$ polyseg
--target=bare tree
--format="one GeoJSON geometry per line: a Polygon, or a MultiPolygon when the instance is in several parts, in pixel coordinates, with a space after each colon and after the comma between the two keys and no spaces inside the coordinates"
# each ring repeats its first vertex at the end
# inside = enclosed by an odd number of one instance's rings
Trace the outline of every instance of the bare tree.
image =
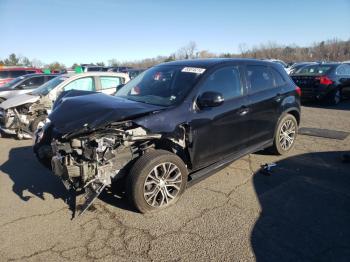
{"type": "Polygon", "coordinates": [[[44,63],[40,60],[35,58],[31,60],[31,65],[34,67],[38,68],[42,68],[44,65],[44,63]]]}
{"type": "Polygon", "coordinates": [[[176,53],[176,59],[191,59],[195,58],[195,51],[197,50],[197,46],[195,42],[193,40],[186,45],[178,49],[176,53]]]}
{"type": "Polygon", "coordinates": [[[200,51],[199,51],[196,53],[196,57],[199,58],[212,58],[217,56],[216,54],[212,53],[207,50],[202,50],[200,51]]]}

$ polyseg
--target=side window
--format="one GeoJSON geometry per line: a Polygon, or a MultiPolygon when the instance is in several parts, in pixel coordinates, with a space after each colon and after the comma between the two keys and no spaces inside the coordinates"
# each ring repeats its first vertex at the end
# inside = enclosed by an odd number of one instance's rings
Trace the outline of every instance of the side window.
{"type": "Polygon", "coordinates": [[[48,81],[58,76],[51,75],[53,76],[49,75],[51,76],[45,76],[47,77],[46,81],[48,81]]]}
{"type": "Polygon", "coordinates": [[[81,78],[73,81],[64,87],[64,91],[74,90],[91,91],[95,91],[94,81],[92,77],[84,77],[86,78],[81,78]]]}
{"type": "Polygon", "coordinates": [[[341,65],[337,67],[336,71],[336,75],[344,75],[345,74],[345,70],[344,65],[341,65]]]}
{"type": "Polygon", "coordinates": [[[9,71],[0,71],[0,76],[1,80],[3,78],[9,78],[9,71]]]}
{"type": "Polygon", "coordinates": [[[22,70],[18,70],[14,71],[11,71],[9,72],[10,76],[8,77],[13,78],[14,78],[27,74],[26,71],[22,70]]]}
{"type": "Polygon", "coordinates": [[[101,85],[102,90],[106,89],[115,88],[122,83],[121,79],[118,77],[100,77],[101,85]]]}
{"type": "Polygon", "coordinates": [[[350,65],[344,65],[344,75],[349,76],[350,76],[350,65]]]}
{"type": "Polygon", "coordinates": [[[275,86],[278,87],[283,86],[286,82],[286,81],[283,77],[278,71],[273,68],[271,68],[271,72],[272,72],[274,78],[275,86]]]}
{"type": "Polygon", "coordinates": [[[32,89],[38,87],[44,83],[44,78],[43,76],[41,77],[33,77],[26,80],[22,82],[23,83],[19,86],[21,86],[25,89],[32,89]]]}
{"type": "Polygon", "coordinates": [[[208,77],[203,84],[200,89],[200,94],[205,92],[210,91],[218,92],[222,94],[225,100],[243,95],[243,91],[240,79],[240,74],[238,68],[234,66],[229,66],[227,67],[221,68],[217,70],[208,77]]]}
{"type": "Polygon", "coordinates": [[[263,90],[270,89],[274,87],[273,80],[271,72],[268,67],[264,66],[256,65],[248,65],[247,68],[247,76],[248,80],[250,83],[250,91],[251,93],[258,92],[263,90]]]}

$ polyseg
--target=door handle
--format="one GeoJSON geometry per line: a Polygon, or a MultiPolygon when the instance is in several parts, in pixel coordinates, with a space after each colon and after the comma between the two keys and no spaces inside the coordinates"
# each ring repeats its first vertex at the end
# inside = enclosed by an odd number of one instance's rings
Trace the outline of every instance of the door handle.
{"type": "Polygon", "coordinates": [[[249,109],[247,106],[243,106],[238,110],[238,114],[241,116],[243,116],[247,114],[247,112],[248,114],[250,110],[249,109]]]}

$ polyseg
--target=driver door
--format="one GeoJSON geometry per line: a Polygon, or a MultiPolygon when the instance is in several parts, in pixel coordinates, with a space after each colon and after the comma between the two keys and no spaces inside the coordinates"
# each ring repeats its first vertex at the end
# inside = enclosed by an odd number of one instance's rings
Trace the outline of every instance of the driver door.
{"type": "Polygon", "coordinates": [[[246,93],[241,76],[241,69],[237,66],[226,66],[218,69],[209,75],[199,89],[198,93],[198,97],[205,92],[209,91],[221,93],[224,100],[223,104],[215,107],[198,108],[192,112],[192,119],[190,124],[193,140],[191,155],[194,170],[202,168],[220,160],[244,148],[248,139],[246,134],[249,127],[249,123],[248,119],[249,111],[247,104],[246,93]]]}
{"type": "Polygon", "coordinates": [[[64,86],[60,88],[61,89],[56,92],[51,92],[50,91],[49,96],[52,102],[54,102],[60,94],[64,91],[76,90],[87,91],[95,91],[95,79],[92,77],[83,77],[74,80],[68,83],[64,86]]]}

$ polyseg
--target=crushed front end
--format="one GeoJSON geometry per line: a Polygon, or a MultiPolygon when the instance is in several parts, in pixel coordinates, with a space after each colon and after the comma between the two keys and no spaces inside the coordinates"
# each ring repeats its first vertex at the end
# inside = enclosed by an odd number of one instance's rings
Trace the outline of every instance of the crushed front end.
{"type": "Polygon", "coordinates": [[[31,108],[30,104],[26,104],[13,108],[6,109],[0,108],[0,128],[3,133],[10,135],[17,135],[18,139],[27,138],[31,138],[29,126],[31,119],[31,108]]]}
{"type": "Polygon", "coordinates": [[[122,177],[128,165],[145,150],[152,146],[152,140],[160,138],[160,135],[149,135],[142,127],[132,127],[130,123],[124,123],[122,126],[106,128],[91,133],[87,135],[74,135],[64,136],[58,139],[54,139],[51,144],[53,156],[51,162],[53,173],[61,178],[65,186],[69,190],[73,190],[85,193],[77,201],[76,207],[79,214],[83,213],[90,205],[93,201],[102,191],[106,186],[111,185],[112,181],[122,177]]]}

